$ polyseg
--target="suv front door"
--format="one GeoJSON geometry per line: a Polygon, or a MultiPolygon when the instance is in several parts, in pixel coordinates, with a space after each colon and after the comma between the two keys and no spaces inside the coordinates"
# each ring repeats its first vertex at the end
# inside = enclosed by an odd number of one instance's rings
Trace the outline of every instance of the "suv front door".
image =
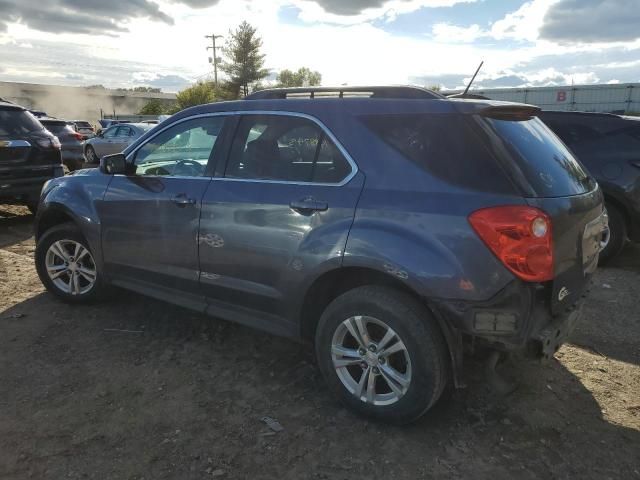
{"type": "Polygon", "coordinates": [[[199,274],[197,239],[202,197],[211,179],[214,157],[218,156],[225,120],[221,115],[188,119],[168,127],[154,135],[128,156],[131,172],[127,175],[114,175],[101,205],[102,239],[105,271],[112,280],[134,289],[143,289],[147,294],[158,296],[178,292],[186,305],[198,308],[204,305],[198,288],[199,274]]]}
{"type": "Polygon", "coordinates": [[[201,287],[209,303],[209,313],[229,315],[231,311],[238,322],[250,323],[257,317],[264,326],[283,334],[297,333],[295,323],[286,321],[293,318],[292,308],[301,300],[301,292],[310,278],[314,278],[321,270],[339,266],[363,182],[363,177],[329,132],[311,119],[296,115],[272,114],[247,114],[240,117],[225,170],[217,172],[203,199],[199,241],[200,247],[201,287]]]}

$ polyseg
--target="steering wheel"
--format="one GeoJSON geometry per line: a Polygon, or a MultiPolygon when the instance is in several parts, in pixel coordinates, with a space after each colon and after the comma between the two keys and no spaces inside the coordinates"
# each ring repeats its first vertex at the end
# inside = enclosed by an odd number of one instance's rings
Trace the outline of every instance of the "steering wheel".
{"type": "Polygon", "coordinates": [[[185,159],[177,162],[174,168],[173,174],[175,175],[179,174],[185,176],[201,176],[203,172],[204,168],[200,163],[194,160],[190,159],[185,159]]]}

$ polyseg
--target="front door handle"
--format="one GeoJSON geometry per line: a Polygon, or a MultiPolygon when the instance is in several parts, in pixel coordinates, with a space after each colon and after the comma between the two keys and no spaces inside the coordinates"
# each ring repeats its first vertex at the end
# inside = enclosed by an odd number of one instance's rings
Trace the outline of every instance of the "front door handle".
{"type": "Polygon", "coordinates": [[[197,200],[187,197],[186,194],[179,194],[175,196],[171,199],[171,201],[178,206],[195,205],[197,200]]]}
{"type": "Polygon", "coordinates": [[[311,213],[317,211],[326,211],[328,208],[328,204],[329,203],[315,200],[313,197],[307,197],[300,200],[295,200],[290,203],[290,207],[294,210],[300,213],[311,213]]]}

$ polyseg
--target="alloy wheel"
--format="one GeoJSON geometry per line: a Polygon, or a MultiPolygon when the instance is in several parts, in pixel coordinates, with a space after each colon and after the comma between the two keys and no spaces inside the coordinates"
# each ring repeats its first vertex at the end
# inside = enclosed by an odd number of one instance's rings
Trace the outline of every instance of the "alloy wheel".
{"type": "Polygon", "coordinates": [[[396,332],[381,320],[367,316],[353,316],[343,321],[334,332],[331,347],[332,362],[338,377],[349,392],[365,403],[378,406],[390,405],[400,400],[408,390],[411,382],[411,363],[409,353],[404,343],[396,332]]]}
{"type": "Polygon", "coordinates": [[[50,280],[61,291],[70,295],[80,295],[88,293],[95,285],[97,277],[97,269],[93,258],[88,249],[78,242],[71,240],[60,240],[51,244],[46,253],[45,260],[45,267],[50,280]]]}

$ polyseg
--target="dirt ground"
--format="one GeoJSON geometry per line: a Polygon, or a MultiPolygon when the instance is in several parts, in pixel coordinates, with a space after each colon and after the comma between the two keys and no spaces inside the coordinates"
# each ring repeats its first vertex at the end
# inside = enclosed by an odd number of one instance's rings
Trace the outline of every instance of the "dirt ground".
{"type": "Polygon", "coordinates": [[[467,387],[450,395],[417,424],[399,428],[370,423],[349,413],[332,399],[323,384],[309,347],[124,292],[101,305],[69,307],[44,292],[33,267],[32,218],[24,208],[0,206],[0,479],[263,479],[453,478],[584,479],[640,479],[640,247],[630,246],[613,267],[598,270],[582,324],[554,361],[544,364],[515,362],[508,371],[523,378],[519,390],[506,398],[488,392],[479,361],[469,361],[466,368],[467,387]],[[260,420],[266,416],[277,419],[285,429],[275,434],[260,420]]]}

